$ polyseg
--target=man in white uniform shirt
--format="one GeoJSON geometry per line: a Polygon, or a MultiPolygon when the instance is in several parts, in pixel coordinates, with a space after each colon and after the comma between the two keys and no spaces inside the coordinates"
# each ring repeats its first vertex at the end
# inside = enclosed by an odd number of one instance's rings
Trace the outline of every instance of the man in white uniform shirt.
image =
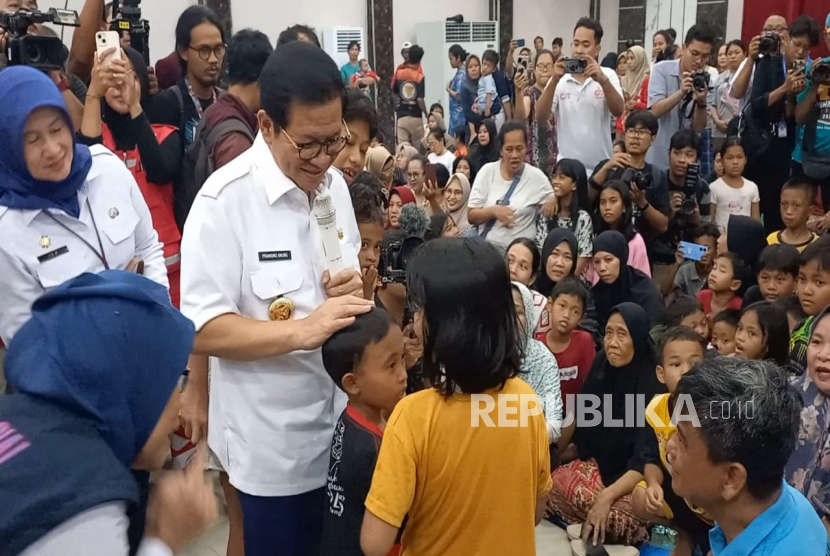
{"type": "Polygon", "coordinates": [[[202,188],[187,219],[182,242],[182,310],[196,325],[195,355],[211,355],[208,443],[240,496],[246,556],[314,554],[319,540],[330,446],[334,425],[346,402],[323,368],[319,347],[334,332],[352,323],[355,315],[369,311],[372,303],[363,299],[358,260],[360,238],[345,181],[328,167],[347,141],[348,130],[342,118],[346,92],[338,68],[326,53],[314,45],[296,41],[276,49],[261,73],[261,109],[258,114],[260,132],[250,149],[212,175],[202,188]],[[313,199],[324,192],[332,196],[343,258],[348,270],[329,278],[313,207],[313,199]]]}
{"type": "Polygon", "coordinates": [[[603,28],[598,21],[583,16],[576,24],[572,46],[572,57],[587,60],[587,66],[582,74],[567,74],[557,83],[553,101],[553,109],[556,115],[559,152],[558,159],[576,159],[582,162],[590,172],[600,161],[609,159],[612,154],[611,127],[612,117],[616,118],[623,113],[625,103],[619,78],[614,70],[601,67],[597,62],[601,49],[600,43],[603,36],[603,28]]]}

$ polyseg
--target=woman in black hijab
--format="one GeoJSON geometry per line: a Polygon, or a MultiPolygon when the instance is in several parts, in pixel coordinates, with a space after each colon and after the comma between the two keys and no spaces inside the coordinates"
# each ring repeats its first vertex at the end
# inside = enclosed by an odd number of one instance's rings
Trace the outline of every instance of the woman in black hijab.
{"type": "Polygon", "coordinates": [[[611,311],[605,330],[602,350],[596,357],[580,395],[593,395],[602,407],[595,408],[603,417],[601,424],[592,427],[577,420],[563,431],[559,445],[567,446],[562,455],[562,461],[573,460],[553,471],[553,488],[548,497],[547,510],[570,524],[569,532],[574,536],[581,533],[583,540],[597,538],[602,542],[612,541],[633,544],[647,539],[645,523],[633,515],[630,492],[643,477],[644,458],[649,452],[649,439],[654,435],[649,427],[623,426],[627,413],[633,416],[634,412],[626,410],[626,404],[632,404],[638,395],[648,401],[664,389],[656,379],[654,349],[648,333],[649,318],[644,309],[635,303],[627,302],[615,306],[611,311]]]}
{"type": "Polygon", "coordinates": [[[603,330],[613,308],[622,302],[633,302],[646,310],[648,317],[647,329],[654,335],[661,331],[665,306],[659,291],[651,279],[642,272],[627,265],[629,253],[627,240],[620,232],[609,230],[598,235],[594,242],[594,258],[593,265],[600,279],[592,288],[592,295],[595,303],[597,319],[600,325],[599,329],[603,330]]]}
{"type": "Polygon", "coordinates": [[[477,133],[476,138],[470,150],[470,155],[478,169],[482,168],[486,164],[498,161],[501,156],[497,130],[495,121],[491,119],[484,119],[477,128],[477,133]]]}
{"type": "Polygon", "coordinates": [[[467,78],[461,91],[460,100],[469,131],[468,143],[473,143],[483,118],[482,114],[473,111],[472,107],[476,100],[478,93],[478,84],[481,77],[481,62],[479,57],[474,54],[467,56],[466,65],[467,78]]]}

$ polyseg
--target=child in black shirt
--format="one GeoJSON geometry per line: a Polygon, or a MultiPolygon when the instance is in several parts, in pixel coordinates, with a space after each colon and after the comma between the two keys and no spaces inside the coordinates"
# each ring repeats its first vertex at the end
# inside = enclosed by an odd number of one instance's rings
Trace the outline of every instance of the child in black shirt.
{"type": "MultiPolygon", "coordinates": [[[[325,369],[338,386],[348,395],[349,403],[335,426],[327,484],[327,506],[325,511],[320,555],[361,556],[360,535],[364,512],[364,502],[369,491],[385,425],[385,417],[391,413],[398,400],[404,396],[407,384],[407,374],[403,358],[403,335],[400,328],[390,319],[386,311],[376,308],[366,314],[357,316],[354,323],[333,335],[323,345],[322,356],[325,369]]],[[[398,545],[391,552],[397,554],[398,545]]]]}

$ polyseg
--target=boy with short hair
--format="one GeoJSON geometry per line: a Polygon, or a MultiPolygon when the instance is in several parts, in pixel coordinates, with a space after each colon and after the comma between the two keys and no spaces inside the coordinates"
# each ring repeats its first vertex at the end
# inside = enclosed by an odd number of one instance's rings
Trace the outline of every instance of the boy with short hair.
{"type": "Polygon", "coordinates": [[[488,118],[492,117],[501,112],[501,102],[493,75],[497,68],[491,61],[483,61],[481,67],[481,75],[478,85],[476,103],[473,108],[474,111],[488,118]]]}
{"type": "Polygon", "coordinates": [[[364,285],[363,292],[365,299],[370,300],[374,299],[378,278],[378,268],[384,233],[382,186],[377,178],[366,172],[361,172],[349,188],[350,194],[361,239],[361,247],[358,257],[364,285]]]}
{"type": "Polygon", "coordinates": [[[797,294],[804,312],[807,316],[793,331],[790,341],[790,373],[797,376],[802,375],[806,369],[806,351],[809,338],[809,333],[814,317],[830,304],[830,235],[824,235],[808,246],[801,253],[796,289],[797,294]]]}
{"type": "Polygon", "coordinates": [[[674,493],[666,456],[666,442],[677,431],[671,420],[672,405],[676,402],[670,400],[682,376],[704,359],[704,349],[698,331],[686,326],[677,326],[668,330],[664,337],[660,363],[656,368],[657,380],[666,386],[668,393],[656,395],[651,401],[646,411],[646,419],[656,435],[649,439],[650,447],[645,456],[644,478],[632,492],[634,512],[646,521],[671,520],[671,525],[680,532],[674,554],[691,556],[694,546],[702,545],[704,554],[708,548],[708,532],[712,524],[711,520],[700,510],[689,505],[674,493]],[[660,421],[654,421],[655,415],[660,421]]]}
{"type": "Polygon", "coordinates": [[[548,301],[548,309],[550,317],[550,330],[537,333],[536,338],[545,344],[556,358],[560,371],[560,385],[565,414],[575,409],[568,404],[579,393],[595,358],[595,347],[590,332],[576,329],[583,319],[589,296],[589,292],[581,280],[573,276],[568,276],[557,283],[548,301]]]}
{"type": "Polygon", "coordinates": [[[707,247],[707,251],[702,257],[700,261],[687,260],[683,259],[682,251],[678,250],[678,261],[680,265],[674,279],[674,286],[687,295],[696,297],[707,282],[709,273],[714,263],[716,251],[717,242],[721,234],[719,229],[716,225],[706,222],[696,227],[693,235],[692,242],[707,247]]]}
{"type": "Polygon", "coordinates": [[[712,347],[722,356],[733,356],[736,350],[736,334],[741,314],[740,309],[725,309],[717,314],[713,319],[711,341],[712,347]]]}
{"type": "Polygon", "coordinates": [[[361,555],[360,534],[364,513],[364,503],[369,491],[385,425],[385,416],[390,414],[399,400],[405,395],[407,374],[403,359],[403,334],[384,310],[375,308],[368,313],[356,317],[354,323],[332,335],[322,347],[322,358],[325,369],[337,386],[348,395],[348,404],[336,424],[333,436],[327,485],[328,504],[324,515],[320,555],[361,555]]]}
{"type": "Polygon", "coordinates": [[[733,253],[725,253],[717,257],[708,278],[709,289],[700,291],[697,298],[703,307],[707,317],[711,320],[714,315],[727,308],[740,309],[742,305],[742,300],[738,293],[745,281],[746,267],[742,259],[733,253]]]}
{"type": "Polygon", "coordinates": [[[710,333],[707,317],[700,302],[694,297],[686,295],[678,295],[666,309],[665,318],[666,326],[670,329],[679,326],[686,326],[695,330],[700,334],[702,340],[708,340],[710,333]]]}
{"type": "Polygon", "coordinates": [[[810,179],[805,177],[794,177],[786,182],[782,188],[780,198],[780,206],[781,218],[785,226],[783,230],[771,233],[767,239],[768,245],[781,244],[794,246],[800,253],[811,243],[817,239],[817,235],[808,230],[807,224],[810,217],[811,209],[816,199],[816,187],[810,179]]]}
{"type": "Polygon", "coordinates": [[[796,247],[786,244],[769,244],[761,253],[759,258],[757,279],[760,292],[764,300],[774,302],[778,299],[793,295],[795,291],[795,286],[799,268],[799,253],[796,247]]]}

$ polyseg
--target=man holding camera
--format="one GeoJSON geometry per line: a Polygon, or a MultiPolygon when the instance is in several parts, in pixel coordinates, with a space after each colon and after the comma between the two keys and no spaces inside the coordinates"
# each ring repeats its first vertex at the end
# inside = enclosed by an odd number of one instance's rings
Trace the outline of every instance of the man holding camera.
{"type": "MultiPolygon", "coordinates": [[[[802,127],[793,156],[795,163],[794,173],[798,172],[798,163],[803,173],[820,184],[823,209],[826,213],[830,207],[830,56],[821,59],[811,61],[806,68],[806,88],[798,96],[798,103],[795,110],[795,121],[802,127]]],[[[825,40],[830,50],[830,14],[828,12],[825,23],[825,40]]]]}
{"type": "Polygon", "coordinates": [[[705,24],[696,24],[691,27],[686,36],[680,59],[663,61],[653,66],[649,83],[649,109],[659,120],[659,130],[648,158],[649,162],[666,171],[669,166],[669,150],[671,138],[680,129],[691,129],[697,132],[704,130],[708,122],[708,109],[712,102],[710,91],[709,73],[703,68],[710,57],[715,37],[714,31],[705,24]]]}
{"type": "Polygon", "coordinates": [[[649,244],[649,257],[653,267],[653,279],[664,295],[668,295],[673,287],[676,270],[676,254],[679,243],[691,235],[691,231],[710,215],[710,195],[708,183],[700,176],[698,157],[701,139],[691,129],[679,130],[671,139],[669,158],[670,162],[667,182],[670,205],[667,230],[649,244]]]}
{"type": "Polygon", "coordinates": [[[650,249],[657,237],[668,229],[670,202],[668,186],[665,172],[645,161],[654,137],[658,132],[658,123],[656,117],[647,110],[636,110],[626,119],[625,140],[626,152],[614,154],[609,160],[601,162],[596,168],[589,182],[591,187],[590,194],[592,198],[597,196],[603,184],[610,180],[623,180],[629,185],[634,209],[634,223],[650,249]]]}
{"type": "Polygon", "coordinates": [[[598,21],[583,16],[576,24],[572,46],[572,60],[558,60],[566,65],[566,74],[556,83],[552,109],[556,115],[559,151],[558,159],[568,158],[580,160],[587,168],[592,168],[600,161],[609,158],[613,152],[610,132],[612,116],[616,118],[623,113],[625,104],[619,79],[614,69],[602,68],[597,62],[604,30],[598,21]]]}

